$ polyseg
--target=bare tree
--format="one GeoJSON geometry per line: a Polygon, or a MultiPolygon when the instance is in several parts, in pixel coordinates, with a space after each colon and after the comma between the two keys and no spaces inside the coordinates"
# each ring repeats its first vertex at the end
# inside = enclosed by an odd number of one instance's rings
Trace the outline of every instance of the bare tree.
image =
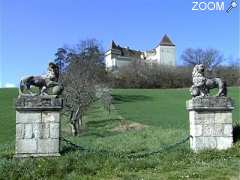
{"type": "Polygon", "coordinates": [[[101,97],[97,97],[98,85],[100,84],[103,86],[106,82],[106,74],[104,64],[102,63],[103,55],[100,46],[96,40],[86,40],[77,45],[76,47],[67,49],[68,55],[69,64],[65,70],[63,75],[64,93],[64,109],[65,114],[69,116],[69,120],[72,128],[72,134],[77,135],[80,133],[83,122],[83,118],[86,112],[91,105],[101,97]]]}
{"type": "Polygon", "coordinates": [[[197,64],[204,64],[208,69],[212,69],[216,67],[221,64],[224,60],[224,58],[223,56],[218,50],[214,49],[195,49],[189,48],[185,50],[181,56],[181,58],[186,65],[191,65],[193,66],[197,64]]]}

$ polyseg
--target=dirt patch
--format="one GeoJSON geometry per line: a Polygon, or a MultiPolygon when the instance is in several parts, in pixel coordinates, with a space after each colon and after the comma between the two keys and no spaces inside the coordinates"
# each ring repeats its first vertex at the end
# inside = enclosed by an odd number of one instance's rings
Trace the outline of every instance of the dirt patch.
{"type": "Polygon", "coordinates": [[[134,123],[136,122],[132,123],[125,121],[127,120],[122,120],[119,125],[119,126],[116,127],[112,129],[112,131],[117,132],[123,132],[133,130],[141,130],[147,127],[148,126],[138,123],[134,123]]]}

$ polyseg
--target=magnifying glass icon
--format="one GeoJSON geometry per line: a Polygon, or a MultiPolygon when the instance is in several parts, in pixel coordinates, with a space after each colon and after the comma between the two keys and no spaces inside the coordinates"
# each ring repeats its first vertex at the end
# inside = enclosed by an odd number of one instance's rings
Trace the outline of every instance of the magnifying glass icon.
{"type": "Polygon", "coordinates": [[[232,9],[237,7],[238,6],[237,1],[238,0],[232,0],[230,6],[227,10],[226,12],[229,13],[230,13],[230,12],[232,9]]]}

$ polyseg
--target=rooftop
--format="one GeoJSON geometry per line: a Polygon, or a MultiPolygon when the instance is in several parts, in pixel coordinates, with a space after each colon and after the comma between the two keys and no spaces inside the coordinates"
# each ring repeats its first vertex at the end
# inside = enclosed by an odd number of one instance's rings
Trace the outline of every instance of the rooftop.
{"type": "Polygon", "coordinates": [[[167,35],[166,33],[160,42],[160,46],[175,46],[167,35]]]}
{"type": "Polygon", "coordinates": [[[121,56],[125,56],[137,58],[140,58],[142,53],[143,53],[143,52],[131,49],[128,47],[122,47],[118,45],[113,41],[112,41],[110,49],[116,49],[120,51],[121,52],[121,56]]]}

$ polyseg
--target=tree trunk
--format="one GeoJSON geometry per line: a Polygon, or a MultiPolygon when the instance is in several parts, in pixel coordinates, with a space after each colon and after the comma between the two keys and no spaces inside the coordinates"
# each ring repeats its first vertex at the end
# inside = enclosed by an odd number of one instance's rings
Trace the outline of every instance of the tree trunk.
{"type": "Polygon", "coordinates": [[[78,132],[77,131],[76,121],[74,121],[70,123],[72,134],[73,136],[77,136],[78,132]]]}
{"type": "Polygon", "coordinates": [[[76,136],[80,134],[81,127],[82,123],[80,110],[80,106],[75,113],[73,111],[70,118],[71,119],[70,122],[72,133],[73,136],[76,136]]]}

